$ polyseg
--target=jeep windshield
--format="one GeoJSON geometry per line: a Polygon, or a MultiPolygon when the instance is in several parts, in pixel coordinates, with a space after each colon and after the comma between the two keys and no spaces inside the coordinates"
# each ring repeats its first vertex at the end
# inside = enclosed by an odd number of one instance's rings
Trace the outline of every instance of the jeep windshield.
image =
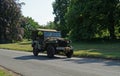
{"type": "Polygon", "coordinates": [[[61,32],[53,32],[45,31],[44,34],[44,38],[51,37],[61,37],[61,32]]]}

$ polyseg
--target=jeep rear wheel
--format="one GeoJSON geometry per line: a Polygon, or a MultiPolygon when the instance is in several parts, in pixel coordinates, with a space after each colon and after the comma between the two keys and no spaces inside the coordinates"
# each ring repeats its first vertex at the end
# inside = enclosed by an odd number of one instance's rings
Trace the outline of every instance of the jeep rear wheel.
{"type": "Polygon", "coordinates": [[[71,58],[73,54],[73,50],[70,50],[70,52],[66,53],[67,58],[71,58]]]}
{"type": "Polygon", "coordinates": [[[39,51],[38,53],[38,51],[39,50],[33,47],[33,54],[34,56],[38,56],[39,51]]]}
{"type": "Polygon", "coordinates": [[[55,53],[55,50],[53,46],[48,46],[47,49],[47,55],[49,58],[53,58],[55,53]]]}

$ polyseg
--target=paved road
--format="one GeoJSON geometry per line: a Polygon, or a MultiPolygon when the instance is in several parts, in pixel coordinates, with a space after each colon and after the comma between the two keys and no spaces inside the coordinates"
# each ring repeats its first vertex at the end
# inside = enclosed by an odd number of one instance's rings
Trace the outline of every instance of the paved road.
{"type": "Polygon", "coordinates": [[[63,56],[56,56],[55,58],[51,59],[47,58],[46,55],[44,55],[42,54],[37,57],[35,57],[31,54],[33,53],[27,52],[13,51],[0,49],[0,65],[5,66],[5,67],[10,69],[16,72],[23,74],[23,76],[120,76],[120,62],[118,61],[114,61],[98,59],[79,58],[71,58],[69,59],[63,56]]]}

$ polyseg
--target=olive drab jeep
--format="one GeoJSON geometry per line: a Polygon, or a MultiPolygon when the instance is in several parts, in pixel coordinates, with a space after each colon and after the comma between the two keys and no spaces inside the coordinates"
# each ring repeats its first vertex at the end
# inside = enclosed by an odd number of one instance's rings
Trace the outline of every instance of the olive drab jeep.
{"type": "Polygon", "coordinates": [[[38,56],[39,53],[42,52],[46,51],[48,57],[50,58],[54,57],[54,55],[59,53],[62,52],[69,58],[71,58],[73,54],[73,50],[72,46],[70,46],[71,41],[63,38],[61,38],[61,32],[59,31],[47,29],[36,29],[38,30],[33,30],[32,33],[32,42],[33,52],[34,56],[38,56]]]}

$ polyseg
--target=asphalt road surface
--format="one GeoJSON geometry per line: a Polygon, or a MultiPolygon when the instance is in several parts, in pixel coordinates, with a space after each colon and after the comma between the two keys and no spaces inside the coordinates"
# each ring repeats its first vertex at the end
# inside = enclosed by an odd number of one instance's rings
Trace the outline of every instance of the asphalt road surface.
{"type": "Polygon", "coordinates": [[[32,53],[30,52],[24,52],[16,51],[6,50],[0,49],[0,65],[1,65],[14,71],[23,75],[24,76],[120,76],[120,62],[118,61],[107,60],[99,59],[82,58],[74,58],[76,57],[71,58],[67,58],[63,56],[56,56],[56,57],[51,59],[46,57],[46,55],[45,54],[41,54],[37,57],[34,57],[32,53]]]}

